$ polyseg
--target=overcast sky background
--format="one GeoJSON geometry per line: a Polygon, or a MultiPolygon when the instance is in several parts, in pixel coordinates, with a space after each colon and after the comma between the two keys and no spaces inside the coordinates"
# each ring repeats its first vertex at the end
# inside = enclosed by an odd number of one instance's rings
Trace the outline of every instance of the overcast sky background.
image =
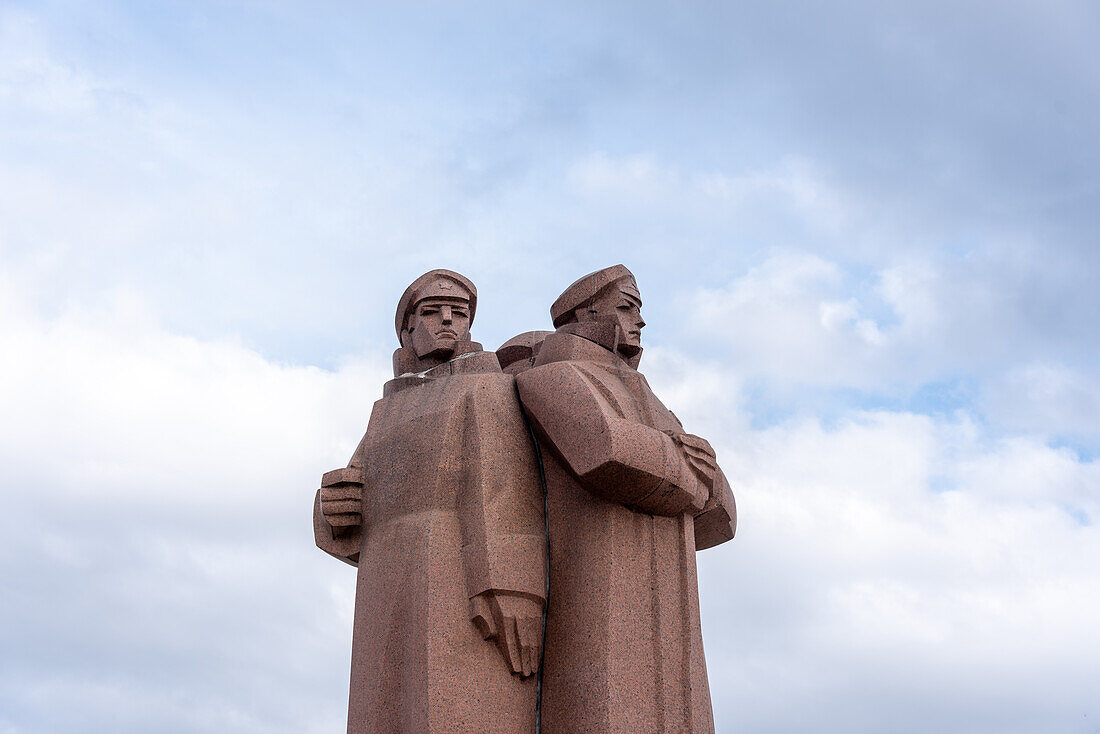
{"type": "Polygon", "coordinates": [[[739,498],[739,537],[699,556],[704,635],[718,731],[783,734],[1100,732],[1100,144],[1100,6],[1090,0],[1027,2],[536,3],[2,2],[0,25],[0,734],[329,733],[344,730],[355,572],[313,547],[310,511],[320,473],[347,462],[390,368],[393,307],[406,284],[430,267],[455,268],[479,285],[475,336],[492,349],[517,332],[549,327],[548,305],[578,275],[622,261],[636,273],[646,306],[644,373],[689,430],[710,438],[739,498]]]}

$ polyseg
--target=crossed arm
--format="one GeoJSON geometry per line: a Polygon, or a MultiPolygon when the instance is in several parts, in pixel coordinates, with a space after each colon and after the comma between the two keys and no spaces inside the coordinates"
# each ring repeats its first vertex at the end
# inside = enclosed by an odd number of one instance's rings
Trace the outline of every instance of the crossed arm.
{"type": "Polygon", "coordinates": [[[704,439],[678,429],[662,431],[624,417],[606,388],[574,363],[560,362],[542,366],[516,376],[523,407],[548,443],[589,491],[603,498],[649,514],[674,516],[690,512],[695,518],[696,549],[709,548],[733,537],[736,519],[733,496],[728,482],[717,464],[713,447],[704,439]]]}
{"type": "Polygon", "coordinates": [[[519,375],[516,379],[524,408],[545,438],[587,489],[599,496],[649,514],[674,515],[702,510],[709,497],[717,467],[713,451],[704,439],[681,432],[664,432],[622,416],[597,385],[573,363],[560,362],[543,366],[519,375]]]}

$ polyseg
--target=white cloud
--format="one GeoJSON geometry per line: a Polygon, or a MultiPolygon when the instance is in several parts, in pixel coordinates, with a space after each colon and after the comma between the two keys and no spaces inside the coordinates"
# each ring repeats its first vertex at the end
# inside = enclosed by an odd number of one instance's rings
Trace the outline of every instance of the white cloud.
{"type": "Polygon", "coordinates": [[[765,168],[732,172],[721,170],[685,170],[660,159],[651,152],[619,155],[598,152],[581,156],[568,169],[568,183],[601,204],[635,209],[640,216],[652,217],[656,210],[665,214],[737,221],[740,229],[752,222],[759,224],[771,218],[787,217],[820,234],[836,235],[849,232],[859,209],[852,196],[830,181],[808,160],[788,157],[773,162],[765,168]]]}
{"type": "Polygon", "coordinates": [[[749,731],[817,731],[825,720],[833,730],[852,732],[974,732],[1034,731],[1096,713],[1093,685],[1100,656],[1100,636],[1091,620],[1100,605],[1100,533],[1094,525],[1082,525],[1066,503],[1084,507],[1092,518],[1100,507],[1100,467],[1028,439],[989,443],[972,425],[904,414],[874,413],[853,416],[831,430],[809,421],[712,438],[737,494],[740,520],[738,539],[701,557],[705,629],[712,683],[719,719],[749,731]]]}
{"type": "Polygon", "coordinates": [[[11,287],[0,314],[6,348],[0,354],[0,504],[6,549],[0,553],[5,603],[0,614],[0,644],[7,667],[0,679],[0,698],[21,731],[256,731],[331,731],[343,722],[354,573],[312,547],[311,504],[319,473],[347,462],[388,371],[384,355],[349,358],[336,372],[274,363],[232,342],[205,342],[168,333],[144,311],[145,304],[124,294],[95,309],[70,309],[53,319],[34,316],[11,287]]]}
{"type": "Polygon", "coordinates": [[[1024,247],[973,253],[960,257],[900,257],[859,277],[857,269],[813,254],[781,250],[721,287],[698,289],[684,301],[688,322],[696,338],[705,336],[715,358],[719,355],[746,381],[762,382],[773,395],[786,395],[789,402],[801,398],[814,409],[813,392],[846,389],[904,400],[930,384],[966,380],[970,385],[966,406],[976,409],[1000,431],[1022,431],[1039,437],[1060,436],[1094,445],[1100,429],[1100,394],[1091,365],[1095,351],[1081,335],[1085,319],[1072,289],[1062,296],[1064,263],[1047,264],[1038,252],[1024,247]]]}
{"type": "Polygon", "coordinates": [[[990,382],[982,404],[998,421],[1015,429],[1034,432],[1044,435],[1083,437],[1095,435],[1100,425],[1100,385],[1092,374],[1057,363],[1038,361],[1014,366],[998,379],[990,382]]]}
{"type": "MultiPolygon", "coordinates": [[[[840,731],[851,732],[1029,732],[1078,727],[1084,716],[1097,717],[1094,682],[1100,671],[1100,633],[1092,620],[1100,606],[1100,528],[1100,465],[1035,437],[996,437],[965,412],[939,418],[905,412],[849,411],[833,426],[814,418],[799,418],[756,431],[741,413],[738,398],[721,400],[723,381],[735,392],[743,375],[728,365],[692,362],[673,352],[658,350],[658,359],[643,364],[652,385],[691,430],[709,437],[738,497],[739,527],[735,541],[700,555],[700,578],[709,672],[719,727],[764,732],[840,731]]],[[[803,263],[801,271],[826,279],[830,268],[803,263]]]]}
{"type": "Polygon", "coordinates": [[[773,256],[722,288],[699,290],[691,300],[692,327],[697,333],[711,335],[729,350],[731,363],[748,377],[764,375],[779,381],[790,380],[813,384],[839,385],[864,384],[881,377],[876,368],[883,359],[886,338],[875,321],[861,314],[862,306],[856,298],[844,296],[850,291],[844,271],[836,264],[814,255],[785,253],[773,256]]]}
{"type": "Polygon", "coordinates": [[[97,309],[71,309],[54,319],[14,320],[6,313],[4,357],[0,361],[0,382],[7,419],[0,428],[7,457],[40,464],[39,479],[60,480],[77,493],[147,496],[143,482],[158,472],[169,487],[186,492],[191,501],[223,501],[228,488],[239,502],[244,491],[271,494],[263,487],[272,482],[286,481],[285,467],[272,468],[269,457],[280,452],[302,459],[331,454],[332,431],[353,427],[379,391],[386,359],[348,362],[336,375],[312,368],[275,365],[233,342],[206,342],[168,334],[151,320],[142,303],[129,294],[116,292],[110,302],[97,309]],[[190,464],[197,455],[218,480],[195,484],[190,464]],[[57,455],[52,446],[67,446],[65,461],[50,460],[57,455]],[[267,447],[257,456],[256,446],[267,447]]]}

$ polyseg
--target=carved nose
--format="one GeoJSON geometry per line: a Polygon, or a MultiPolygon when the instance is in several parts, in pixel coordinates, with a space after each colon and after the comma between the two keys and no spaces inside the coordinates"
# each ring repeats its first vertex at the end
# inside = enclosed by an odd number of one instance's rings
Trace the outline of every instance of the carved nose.
{"type": "Polygon", "coordinates": [[[452,321],[452,314],[450,306],[442,306],[442,324],[450,324],[452,321]]]}

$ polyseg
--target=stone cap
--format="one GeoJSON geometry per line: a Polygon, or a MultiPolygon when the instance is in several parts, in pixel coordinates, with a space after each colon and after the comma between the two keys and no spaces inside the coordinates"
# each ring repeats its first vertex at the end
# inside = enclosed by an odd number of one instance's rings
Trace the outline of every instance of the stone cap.
{"type": "Polygon", "coordinates": [[[619,264],[590,273],[578,279],[565,290],[551,306],[551,315],[554,327],[557,328],[568,322],[569,315],[576,309],[582,306],[605,288],[614,283],[625,278],[630,279],[634,294],[640,297],[633,274],[623,264],[619,264]]]}
{"type": "Polygon", "coordinates": [[[462,298],[469,301],[470,319],[472,325],[476,309],[477,299],[476,287],[469,279],[455,272],[445,269],[436,269],[423,274],[411,283],[400,298],[395,315],[395,328],[399,339],[408,315],[418,302],[426,298],[433,297],[462,298]]]}
{"type": "Polygon", "coordinates": [[[495,351],[502,369],[506,368],[521,360],[529,360],[533,358],[542,342],[548,336],[554,332],[548,331],[528,331],[520,334],[508,340],[495,351]]]}

